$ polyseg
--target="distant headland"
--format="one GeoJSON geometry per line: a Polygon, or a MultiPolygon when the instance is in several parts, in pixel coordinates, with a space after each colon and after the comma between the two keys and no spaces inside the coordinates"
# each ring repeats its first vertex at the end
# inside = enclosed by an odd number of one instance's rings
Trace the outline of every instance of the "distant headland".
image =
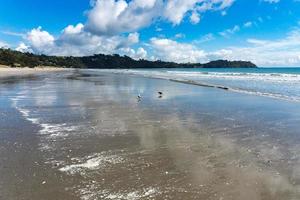
{"type": "Polygon", "coordinates": [[[247,61],[238,61],[218,60],[209,62],[204,64],[198,63],[180,63],[160,61],[161,60],[153,61],[145,60],[143,59],[139,60],[135,60],[127,56],[121,56],[117,54],[111,55],[98,54],[90,56],[77,57],[69,56],[56,56],[38,55],[30,53],[24,53],[17,51],[2,48],[0,51],[0,65],[3,65],[13,67],[28,67],[49,66],[53,67],[76,68],[81,68],[104,69],[115,69],[142,68],[257,68],[257,66],[251,62],[247,61]]]}

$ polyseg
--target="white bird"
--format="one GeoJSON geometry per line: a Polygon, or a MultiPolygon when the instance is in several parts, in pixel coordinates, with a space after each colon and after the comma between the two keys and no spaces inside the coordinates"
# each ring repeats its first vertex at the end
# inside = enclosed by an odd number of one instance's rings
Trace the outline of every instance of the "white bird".
{"type": "Polygon", "coordinates": [[[138,101],[140,101],[142,97],[139,93],[137,97],[138,101]]]}

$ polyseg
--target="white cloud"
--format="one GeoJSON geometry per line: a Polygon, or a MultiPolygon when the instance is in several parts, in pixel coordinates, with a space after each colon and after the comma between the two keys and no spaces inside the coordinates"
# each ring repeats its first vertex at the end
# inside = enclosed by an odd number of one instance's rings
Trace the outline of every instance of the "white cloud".
{"type": "Polygon", "coordinates": [[[87,32],[84,31],[84,25],[80,23],[76,25],[77,26],[70,25],[63,29],[62,34],[55,40],[56,44],[61,45],[72,45],[76,46],[92,44],[96,44],[98,40],[98,38],[97,37],[92,35],[87,32]]]}
{"type": "Polygon", "coordinates": [[[72,25],[67,26],[57,38],[45,31],[40,27],[33,29],[27,33],[26,42],[19,45],[15,50],[22,51],[31,51],[35,53],[39,53],[50,55],[62,55],[66,56],[70,55],[75,56],[79,56],[90,55],[98,53],[110,54],[117,53],[120,49],[129,47],[139,42],[139,33],[130,33],[126,36],[120,35],[106,36],[108,35],[98,36],[86,31],[83,24],[80,23],[74,26],[72,25]]]}
{"type": "Polygon", "coordinates": [[[33,29],[29,32],[28,32],[26,37],[30,44],[34,49],[38,51],[47,48],[52,48],[50,47],[54,45],[54,40],[55,40],[53,36],[46,31],[43,31],[41,26],[37,28],[33,29]]]}
{"type": "Polygon", "coordinates": [[[112,35],[127,32],[131,32],[136,31],[144,27],[151,25],[156,19],[163,18],[175,25],[180,24],[186,15],[189,15],[191,23],[196,24],[200,22],[200,15],[208,10],[223,11],[233,4],[234,0],[161,0],[134,0],[130,1],[120,0],[95,0],[92,8],[88,13],[88,19],[85,27],[88,32],[99,35],[112,35]]]}
{"type": "MultiPolygon", "coordinates": [[[[101,53],[110,54],[117,53],[130,56],[135,59],[144,59],[149,58],[182,63],[185,62],[205,62],[218,59],[239,60],[249,60],[260,66],[295,66],[300,64],[300,30],[295,30],[291,32],[284,38],[273,40],[262,40],[251,38],[247,40],[247,44],[243,47],[234,46],[212,51],[206,51],[198,47],[202,42],[214,39],[214,35],[208,34],[199,40],[192,43],[181,43],[175,40],[163,38],[152,38],[148,47],[151,51],[150,54],[143,47],[132,48],[131,46],[139,42],[139,33],[131,33],[126,36],[97,36],[85,31],[77,25],[72,27],[68,27],[64,29],[59,37],[55,38],[40,28],[34,29],[28,33],[28,44],[22,42],[16,49],[20,51],[32,51],[32,44],[39,48],[38,52],[53,55],[74,55],[72,56],[90,55],[96,53],[101,53]],[[46,38],[41,39],[40,36],[45,36],[46,38]]],[[[2,47],[4,43],[0,43],[2,47]]]]}
{"type": "Polygon", "coordinates": [[[233,4],[235,0],[206,0],[202,0],[200,5],[197,6],[197,10],[204,12],[208,10],[221,10],[221,11],[228,8],[233,4]]]}
{"type": "Polygon", "coordinates": [[[206,61],[206,55],[204,51],[198,48],[193,45],[186,43],[180,43],[174,40],[168,39],[153,38],[150,40],[150,44],[154,51],[154,56],[162,60],[176,62],[180,63],[191,62],[193,63],[198,62],[202,62],[206,61]]]}
{"type": "Polygon", "coordinates": [[[300,30],[296,30],[291,32],[284,38],[279,39],[275,40],[267,40],[249,39],[247,40],[248,44],[244,47],[232,47],[209,53],[210,59],[217,59],[219,58],[233,60],[248,60],[253,62],[258,65],[263,66],[296,66],[300,64],[300,30]]]}
{"type": "Polygon", "coordinates": [[[175,38],[185,38],[186,37],[185,34],[181,33],[177,33],[175,36],[175,38]]]}
{"type": "MultiPolygon", "coordinates": [[[[137,49],[133,55],[137,54],[141,57],[148,55],[146,51],[138,47],[139,39],[139,35],[136,31],[142,28],[151,25],[156,19],[165,20],[175,25],[180,24],[186,16],[189,17],[191,23],[195,24],[200,22],[201,14],[209,10],[218,11],[222,11],[231,6],[234,0],[143,0],[134,0],[130,1],[122,0],[92,0],[91,3],[92,8],[87,13],[87,22],[74,25],[69,25],[61,31],[61,34],[55,37],[40,27],[33,29],[26,34],[17,34],[17,36],[21,36],[25,39],[16,49],[20,51],[31,51],[35,53],[40,53],[52,55],[72,55],[74,56],[89,55],[97,53],[108,53],[108,54],[121,52],[125,50],[130,53],[133,45],[135,45],[137,49]]],[[[182,37],[182,34],[175,37],[182,37]]],[[[157,29],[158,32],[163,29],[157,29]]]]}
{"type": "Polygon", "coordinates": [[[244,23],[244,27],[248,28],[251,27],[252,27],[253,23],[250,21],[244,23]]]}
{"type": "MultiPolygon", "coordinates": [[[[215,39],[214,34],[208,34],[197,40],[190,43],[180,43],[174,39],[158,38],[152,38],[147,46],[147,51],[139,45],[139,33],[135,32],[127,34],[110,36],[106,35],[99,36],[88,32],[82,24],[78,24],[74,26],[69,26],[64,29],[61,34],[56,38],[49,33],[45,31],[40,27],[33,29],[27,33],[26,42],[18,44],[17,51],[23,51],[48,54],[51,55],[71,55],[76,56],[89,55],[97,53],[112,54],[117,53],[130,56],[136,59],[158,59],[183,63],[184,62],[205,62],[217,59],[240,60],[249,60],[260,66],[295,66],[300,64],[300,28],[289,33],[283,38],[275,40],[263,40],[252,38],[247,39],[244,47],[235,46],[231,47],[225,47],[221,49],[212,51],[205,51],[198,46],[207,41],[215,39]]],[[[233,34],[241,29],[238,25],[232,28],[224,31],[225,34],[233,34]]],[[[6,43],[0,42],[0,46],[6,46],[6,43]]],[[[178,33],[177,38],[182,36],[178,33]]]]}
{"type": "Polygon", "coordinates": [[[203,13],[209,10],[213,10],[217,11],[219,10],[223,11],[225,9],[229,7],[233,4],[234,0],[182,0],[168,0],[166,6],[165,4],[164,13],[164,17],[175,25],[176,25],[180,24],[186,15],[189,11],[193,11],[190,17],[190,21],[193,23],[197,23],[200,21],[200,17],[201,13],[203,13]]]}
{"type": "Polygon", "coordinates": [[[17,51],[24,52],[32,52],[32,49],[29,48],[31,47],[27,45],[23,42],[21,42],[15,50],[17,51]]]}
{"type": "Polygon", "coordinates": [[[139,47],[136,53],[136,58],[143,59],[145,59],[147,56],[147,51],[143,48],[140,47],[140,49],[139,47]]]}
{"type": "Polygon", "coordinates": [[[200,16],[197,12],[193,12],[191,16],[190,15],[190,20],[192,24],[198,24],[200,21],[200,16]]]}
{"type": "Polygon", "coordinates": [[[76,26],[70,25],[66,27],[63,31],[64,34],[77,34],[82,32],[84,28],[84,25],[82,23],[78,23],[76,26]]]}
{"type": "Polygon", "coordinates": [[[0,48],[9,48],[9,46],[6,42],[0,41],[0,48]]]}
{"type": "Polygon", "coordinates": [[[200,42],[196,41],[191,44],[185,43],[181,43],[175,40],[167,39],[151,38],[150,45],[154,51],[154,58],[162,60],[180,62],[206,62],[212,60],[222,59],[231,60],[242,60],[251,61],[260,66],[300,66],[300,29],[296,29],[286,35],[286,37],[275,40],[246,39],[246,43],[243,47],[237,46],[227,47],[211,51],[206,51],[198,47],[200,42]]]}
{"type": "Polygon", "coordinates": [[[25,38],[23,37],[27,36],[23,33],[16,32],[10,31],[0,31],[2,34],[13,36],[25,38]]]}
{"type": "Polygon", "coordinates": [[[229,29],[227,29],[219,33],[220,35],[224,37],[228,37],[233,34],[239,31],[240,31],[240,27],[237,25],[235,25],[235,26],[229,29]]]}
{"type": "Polygon", "coordinates": [[[139,42],[139,33],[135,32],[136,33],[130,33],[128,36],[128,41],[131,43],[129,44],[134,44],[139,42]]]}
{"type": "Polygon", "coordinates": [[[214,34],[210,33],[203,35],[200,39],[193,41],[193,43],[198,44],[199,44],[210,41],[215,39],[215,38],[214,34]]]}
{"type": "Polygon", "coordinates": [[[121,48],[119,51],[120,54],[122,55],[126,55],[131,57],[132,58],[137,60],[142,59],[146,59],[147,57],[147,51],[143,48],[141,47],[136,50],[133,49],[128,47],[126,48],[121,48]]]}
{"type": "Polygon", "coordinates": [[[89,11],[88,15],[88,19],[86,29],[92,33],[100,35],[111,35],[126,32],[130,32],[138,30],[142,28],[151,24],[154,19],[160,15],[160,11],[162,7],[162,0],[135,0],[128,2],[124,0],[97,0],[93,8],[89,11]]]}
{"type": "Polygon", "coordinates": [[[178,0],[168,0],[164,10],[164,16],[175,25],[180,24],[186,13],[190,10],[194,10],[197,3],[197,0],[184,0],[186,1],[178,0]]]}

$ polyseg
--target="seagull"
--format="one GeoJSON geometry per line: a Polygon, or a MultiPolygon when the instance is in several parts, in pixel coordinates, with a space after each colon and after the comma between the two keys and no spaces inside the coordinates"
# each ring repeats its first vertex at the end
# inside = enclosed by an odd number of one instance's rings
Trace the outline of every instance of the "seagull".
{"type": "Polygon", "coordinates": [[[159,91],[158,94],[159,95],[158,98],[162,98],[163,93],[159,91]]]}
{"type": "Polygon", "coordinates": [[[139,93],[137,97],[138,101],[140,101],[142,97],[139,93]]]}

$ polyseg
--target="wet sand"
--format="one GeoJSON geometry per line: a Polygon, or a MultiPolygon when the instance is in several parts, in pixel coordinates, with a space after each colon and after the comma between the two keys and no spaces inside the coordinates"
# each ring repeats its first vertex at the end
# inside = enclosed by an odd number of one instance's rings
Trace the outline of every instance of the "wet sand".
{"type": "Polygon", "coordinates": [[[265,200],[300,199],[300,146],[299,142],[300,104],[296,103],[262,97],[233,93],[229,91],[184,84],[171,81],[105,73],[94,75],[87,69],[79,72],[58,72],[40,75],[36,74],[34,79],[28,77],[16,82],[2,82],[0,86],[0,199],[23,200],[57,199],[74,200],[115,199],[205,199],[219,200],[234,199],[265,200]],[[163,92],[162,99],[157,95],[158,90],[163,92]],[[136,99],[138,94],[142,96],[141,100],[136,99]]]}

